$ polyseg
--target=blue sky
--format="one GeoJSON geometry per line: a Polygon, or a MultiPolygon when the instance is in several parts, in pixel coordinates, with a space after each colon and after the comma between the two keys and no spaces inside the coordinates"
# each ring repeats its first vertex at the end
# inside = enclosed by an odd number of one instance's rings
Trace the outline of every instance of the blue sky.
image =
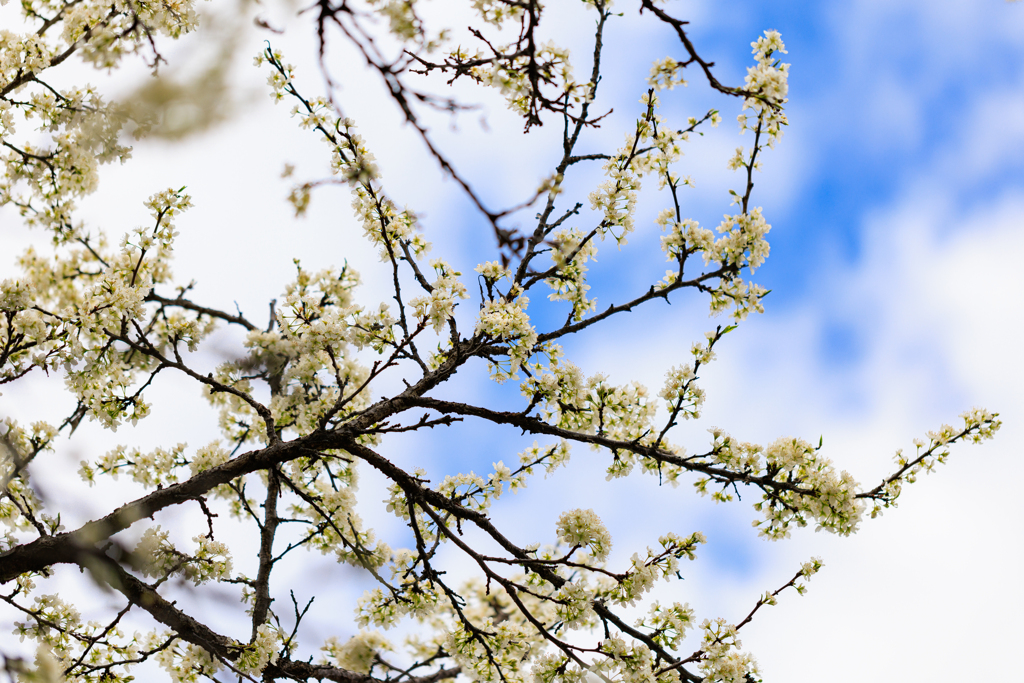
{"type": "MultiPolygon", "coordinates": [[[[724,82],[738,84],[751,60],[749,45],[765,28],[779,29],[790,53],[790,130],[766,159],[752,198],[773,225],[770,258],[753,279],[772,289],[765,315],[752,318],[722,343],[720,358],[702,377],[709,394],[704,420],[681,430],[691,451],[706,443],[705,428],[718,424],[745,440],[768,442],[781,435],[823,436],[830,456],[866,484],[888,471],[892,452],[975,404],[1001,411],[1007,424],[995,443],[958,449],[947,468],[907,489],[902,504],[849,540],[799,532],[789,542],[770,544],[755,538],[749,502],[718,507],[636,477],[606,486],[596,454],[577,448],[571,468],[509,502],[505,513],[523,534],[551,535],[558,510],[594,506],[613,532],[620,561],[664,531],[705,530],[711,542],[687,576],[682,595],[704,616],[740,619],[760,593],[783,583],[810,554],[825,556],[826,567],[803,599],[792,595],[749,627],[745,644],[760,658],[768,681],[1001,680],[1023,633],[1016,616],[1023,609],[1020,482],[1024,368],[1019,358],[1024,280],[1017,262],[1024,250],[1024,4],[989,1],[862,0],[845,3],[668,2],[675,14],[690,16],[693,40],[724,82]]],[[[296,163],[298,178],[318,177],[326,166],[324,150],[267,101],[246,52],[240,61],[237,117],[224,126],[180,145],[140,142],[133,163],[105,170],[100,193],[85,203],[84,213],[116,234],[146,219],[141,200],[158,189],[187,184],[197,206],[182,219],[177,273],[198,279],[200,294],[257,315],[290,277],[294,255],[312,269],[349,260],[364,274],[366,298],[385,297],[387,278],[353,226],[343,191],[316,196],[307,219],[295,222],[283,200],[289,182],[278,178],[284,162],[296,163]]],[[[342,101],[367,135],[395,197],[421,212],[436,251],[468,271],[491,250],[452,183],[437,182],[431,163],[393,113],[379,110],[370,79],[346,68],[342,101]]],[[[587,372],[606,371],[617,383],[639,378],[656,392],[666,370],[717,320],[707,318],[705,301],[683,297],[671,307],[656,306],[610,324],[606,332],[569,345],[571,355],[587,372]]],[[[439,120],[434,129],[463,169],[494,199],[527,193],[546,172],[544,143],[524,140],[499,103],[485,99],[486,134],[474,114],[460,119],[455,133],[439,120]]],[[[682,163],[699,185],[685,200],[701,223],[711,228],[729,208],[726,190],[740,182],[724,168],[734,146],[751,142],[735,133],[736,103],[710,95],[696,72],[689,87],[665,95],[663,113],[684,116],[722,107],[723,126],[694,144],[682,163]]],[[[609,30],[624,47],[609,61],[602,93],[615,112],[591,144],[615,146],[636,113],[650,59],[677,53],[666,32],[648,30],[624,1],[625,16],[609,30]]],[[[603,308],[622,286],[642,287],[663,270],[653,225],[641,223],[628,249],[604,244],[592,283],[603,308]]],[[[431,446],[438,473],[464,462],[480,470],[501,457],[509,463],[520,443],[495,450],[494,437],[474,426],[464,429],[455,455],[444,435],[431,446]]],[[[515,398],[515,386],[498,388],[479,378],[461,381],[449,391],[481,400],[515,398]]],[[[294,22],[279,42],[301,66],[309,34],[294,22]]],[[[410,444],[397,442],[391,456],[401,461],[425,456],[410,444]]],[[[574,44],[587,26],[567,25],[555,36],[574,44]]],[[[196,416],[194,446],[204,442],[212,421],[196,416]]],[[[650,219],[662,207],[648,195],[640,214],[650,219]]],[[[367,476],[366,497],[380,500],[380,483],[367,476]]],[[[244,47],[253,53],[267,34],[251,32],[244,47]]],[[[168,435],[143,431],[140,438],[160,445],[168,435]]],[[[184,388],[168,387],[164,399],[186,396],[184,388]]],[[[23,244],[27,236],[13,230],[8,243],[23,244]]],[[[382,530],[397,533],[397,524],[381,518],[382,530]]],[[[309,89],[319,83],[307,67],[309,89]]]]}

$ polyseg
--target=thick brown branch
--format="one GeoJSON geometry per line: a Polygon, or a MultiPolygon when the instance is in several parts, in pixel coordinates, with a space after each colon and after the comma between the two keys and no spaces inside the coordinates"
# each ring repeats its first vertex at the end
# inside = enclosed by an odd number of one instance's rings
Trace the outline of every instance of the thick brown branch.
{"type": "MultiPolygon", "coordinates": [[[[103,581],[150,614],[156,620],[171,629],[178,638],[202,647],[220,660],[230,662],[236,661],[242,649],[241,645],[229,637],[219,634],[193,618],[166,600],[154,589],[125,570],[114,560],[94,549],[88,553],[87,565],[96,578],[103,581]]],[[[307,680],[311,678],[347,683],[382,683],[372,676],[334,667],[281,658],[276,663],[268,665],[263,674],[264,680],[276,680],[282,678],[293,680],[307,680]]],[[[452,669],[442,669],[430,675],[408,678],[402,683],[434,683],[457,676],[461,670],[457,667],[452,669]]]]}
{"type": "Polygon", "coordinates": [[[280,477],[274,469],[268,473],[268,482],[267,493],[264,505],[265,516],[261,531],[261,543],[259,555],[259,568],[255,586],[252,621],[252,639],[256,638],[258,628],[266,622],[268,611],[272,601],[269,590],[270,574],[274,564],[273,547],[274,540],[280,520],[277,514],[277,501],[280,495],[280,477]]]}

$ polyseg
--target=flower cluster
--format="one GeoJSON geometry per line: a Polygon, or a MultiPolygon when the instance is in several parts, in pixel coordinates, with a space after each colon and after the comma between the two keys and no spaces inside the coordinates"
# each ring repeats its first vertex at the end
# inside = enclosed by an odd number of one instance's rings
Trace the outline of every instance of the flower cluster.
{"type": "Polygon", "coordinates": [[[396,346],[395,326],[398,321],[393,317],[387,304],[383,302],[373,311],[361,310],[354,315],[350,330],[352,343],[356,348],[361,349],[368,346],[379,354],[383,354],[385,350],[396,346]]]}
{"type": "Polygon", "coordinates": [[[540,683],[585,683],[588,679],[588,669],[572,662],[567,656],[550,653],[546,653],[537,657],[534,661],[531,672],[534,680],[540,683]]]}
{"type": "Polygon", "coordinates": [[[877,517],[885,508],[894,507],[905,483],[914,483],[921,473],[931,473],[937,465],[944,463],[950,454],[949,446],[958,441],[964,440],[977,444],[993,437],[1003,423],[998,418],[998,414],[981,408],[974,408],[960,415],[964,422],[963,427],[958,429],[946,424],[938,430],[926,432],[927,442],[921,439],[914,439],[916,454],[912,457],[905,455],[902,449],[897,450],[894,460],[899,469],[896,473],[883,481],[877,488],[862,496],[874,499],[874,505],[870,513],[872,518],[877,517]]]}
{"type": "Polygon", "coordinates": [[[666,534],[659,538],[660,550],[647,548],[646,557],[641,558],[638,553],[634,553],[630,559],[630,565],[622,575],[618,576],[615,583],[604,591],[604,598],[620,604],[634,605],[649,591],[657,580],[669,580],[679,572],[679,559],[695,560],[697,545],[707,543],[703,533],[695,532],[687,538],[683,538],[673,533],[666,534]]]}
{"type": "Polygon", "coordinates": [[[572,548],[579,548],[586,547],[595,561],[600,561],[606,559],[611,550],[611,538],[608,532],[593,510],[574,509],[561,514],[558,520],[556,529],[559,540],[572,548]]]}
{"type": "Polygon", "coordinates": [[[787,102],[789,65],[774,58],[777,53],[787,53],[778,31],[768,30],[764,35],[751,45],[756,62],[755,67],[748,67],[745,83],[746,98],[744,102],[744,109],[752,109],[757,113],[758,119],[756,126],[752,127],[748,124],[746,117],[741,114],[739,120],[741,130],[757,129],[767,137],[767,145],[772,148],[782,136],[782,127],[789,123],[780,107],[787,102]]]}
{"type": "Polygon", "coordinates": [[[196,585],[200,585],[210,580],[219,580],[230,576],[232,563],[228,546],[208,536],[199,535],[191,539],[198,545],[196,550],[192,555],[184,553],[173,546],[169,540],[169,533],[156,526],[146,530],[133,552],[141,570],[148,576],[162,577],[178,573],[196,585]]]}
{"type": "MultiPolygon", "coordinates": [[[[202,647],[179,639],[173,639],[169,647],[160,647],[159,639],[153,638],[152,646],[159,647],[156,653],[155,660],[168,675],[174,683],[199,683],[204,680],[208,680],[222,668],[221,663],[209,651],[202,647]]],[[[165,636],[162,640],[166,642],[170,638],[165,636]]],[[[143,645],[149,646],[150,642],[143,645]]]]}
{"type": "Polygon", "coordinates": [[[704,401],[704,391],[694,383],[696,376],[692,365],[675,366],[667,373],[665,386],[659,394],[660,397],[666,400],[669,411],[679,413],[686,419],[695,419],[700,417],[700,409],[704,401]]]}
{"type": "Polygon", "coordinates": [[[491,261],[478,265],[474,270],[482,276],[486,282],[493,284],[500,280],[509,278],[511,274],[507,267],[496,261],[491,261]]]}
{"type": "Polygon", "coordinates": [[[449,634],[445,648],[466,674],[475,680],[490,683],[497,681],[504,683],[526,683],[528,671],[525,664],[534,640],[532,628],[526,625],[505,621],[496,624],[491,620],[486,620],[482,625],[483,632],[469,631],[464,625],[458,625],[449,634]]]}
{"type": "Polygon", "coordinates": [[[108,452],[93,465],[82,460],[79,472],[82,479],[91,485],[95,483],[98,474],[108,474],[116,480],[122,472],[127,472],[134,482],[147,486],[162,486],[179,481],[178,468],[188,463],[183,454],[187,444],[180,443],[170,449],[159,447],[148,453],[143,453],[140,449],[121,446],[108,452]]]}
{"type": "MultiPolygon", "coordinates": [[[[586,97],[587,86],[577,83],[574,79],[568,49],[549,42],[537,48],[531,63],[525,55],[501,59],[488,59],[485,53],[480,51],[471,56],[459,49],[450,55],[449,60],[454,63],[484,62],[470,69],[469,73],[478,83],[497,89],[505,99],[510,110],[522,116],[529,116],[532,100],[538,95],[534,87],[537,82],[548,84],[557,91],[554,99],[573,98],[577,102],[586,97]]],[[[514,54],[514,44],[499,47],[498,52],[504,54],[514,54]]]]}
{"type": "Polygon", "coordinates": [[[68,386],[92,417],[113,428],[128,418],[134,422],[148,414],[149,408],[135,384],[143,373],[156,367],[154,357],[170,350],[176,351],[179,343],[192,349],[212,330],[211,322],[196,316],[173,314],[148,321],[150,354],[124,354],[111,346],[111,336],[125,335],[133,323],[147,314],[146,299],[154,286],[171,278],[168,260],[173,250],[174,229],[173,218],[191,204],[188,196],[178,189],[155,194],[147,203],[155,220],[152,228],[138,228],[124,237],[118,251],[109,250],[104,239],[93,240],[86,235],[75,238],[80,247],[57,246],[69,253],[52,261],[30,249],[19,259],[24,274],[18,281],[17,292],[33,294],[33,309],[7,313],[9,334],[16,330],[22,344],[7,344],[8,358],[14,363],[0,372],[24,374],[34,368],[48,369],[63,366],[68,386]]]}
{"type": "Polygon", "coordinates": [[[596,614],[593,609],[593,594],[579,581],[564,583],[554,595],[553,599],[558,603],[556,610],[557,618],[568,628],[586,628],[591,627],[595,624],[596,614]]]}
{"type": "Polygon", "coordinates": [[[591,235],[584,235],[579,229],[572,228],[557,231],[551,239],[558,249],[554,252],[555,264],[555,274],[546,281],[553,291],[548,298],[553,301],[560,300],[572,303],[572,319],[576,321],[582,320],[588,312],[596,310],[597,300],[586,297],[591,285],[586,283],[587,261],[596,259],[597,248],[591,235]]]}
{"type": "Polygon", "coordinates": [[[674,651],[680,645],[686,634],[694,625],[694,612],[687,602],[682,604],[676,602],[666,606],[656,601],[650,608],[647,616],[638,620],[635,625],[641,628],[648,628],[651,632],[650,636],[658,645],[674,651]]]}
{"type": "MultiPolygon", "coordinates": [[[[657,405],[648,399],[648,389],[637,382],[622,386],[611,385],[605,375],[598,374],[586,379],[578,367],[570,362],[559,362],[555,360],[546,367],[538,363],[534,365],[532,376],[521,382],[521,392],[533,402],[543,406],[545,420],[560,427],[587,434],[597,434],[623,441],[649,441],[652,422],[657,405]]],[[[627,467],[624,471],[616,471],[615,476],[621,476],[629,472],[627,467]]]]}
{"type": "Polygon", "coordinates": [[[804,581],[804,583],[795,583],[794,585],[798,593],[803,594],[806,590],[806,582],[814,575],[820,571],[824,564],[821,558],[813,556],[810,560],[802,564],[799,575],[804,581]]]}
{"type": "Polygon", "coordinates": [[[308,432],[319,427],[323,419],[335,416],[339,418],[366,405],[370,397],[364,392],[355,390],[365,383],[369,370],[355,359],[349,343],[373,343],[364,333],[357,335],[356,321],[365,324],[366,318],[353,301],[352,292],[359,283],[359,275],[347,266],[339,270],[307,271],[296,261],[296,279],[286,287],[276,310],[272,330],[251,329],[246,336],[247,356],[221,365],[212,376],[218,383],[236,390],[211,392],[208,400],[221,410],[221,425],[232,440],[254,441],[268,438],[265,421],[257,415],[248,395],[253,377],[262,378],[273,386],[270,408],[277,428],[308,432]]]}
{"type": "Polygon", "coordinates": [[[230,457],[230,453],[217,442],[214,442],[198,449],[189,463],[190,471],[190,475],[194,476],[199,473],[220,465],[227,461],[230,457]]]}
{"type": "Polygon", "coordinates": [[[721,236],[716,239],[712,231],[702,227],[693,219],[674,220],[674,210],[663,210],[656,221],[667,233],[661,237],[661,245],[668,261],[676,263],[678,268],[667,271],[658,288],[676,287],[682,275],[682,268],[691,254],[702,253],[705,265],[714,263],[719,279],[717,285],[710,290],[711,298],[710,307],[713,315],[732,307],[734,319],[741,320],[752,312],[763,312],[762,299],[768,291],[753,283],[745,282],[739,275],[744,270],[755,271],[769,255],[769,244],[765,237],[772,227],[765,221],[760,207],[754,207],[750,211],[734,215],[725,215],[717,230],[721,236]]]}
{"type": "MultiPolygon", "coordinates": [[[[845,536],[855,532],[864,511],[864,502],[858,498],[857,484],[848,472],[837,472],[830,461],[819,453],[819,449],[800,439],[783,437],[766,447],[735,441],[719,429],[713,428],[711,432],[714,438],[709,460],[743,476],[757,479],[764,493],[762,500],[754,504],[755,509],[763,513],[764,519],[753,522],[762,535],[775,539],[788,537],[790,525],[804,526],[813,519],[819,527],[845,536]]],[[[694,485],[701,494],[708,494],[711,481],[721,481],[719,474],[699,479],[694,485]]],[[[714,493],[715,500],[727,501],[733,498],[726,485],[714,493]]]]}
{"type": "MultiPolygon", "coordinates": [[[[403,617],[410,616],[422,619],[434,613],[444,600],[440,587],[428,581],[419,581],[412,578],[400,583],[401,588],[400,599],[396,599],[395,595],[378,588],[367,591],[358,601],[356,612],[358,625],[363,628],[372,625],[387,629],[396,626],[403,617]]],[[[396,572],[402,563],[395,562],[396,572]]]]}
{"type": "Polygon", "coordinates": [[[409,303],[417,318],[431,326],[436,332],[440,332],[453,316],[457,300],[469,298],[465,286],[457,279],[462,275],[443,260],[438,259],[431,262],[437,276],[435,280],[430,286],[429,296],[413,298],[409,303]]]}
{"type": "MultiPolygon", "coordinates": [[[[772,227],[765,220],[760,207],[756,207],[742,214],[726,215],[717,228],[722,237],[715,239],[710,231],[700,227],[693,221],[685,221],[672,227],[672,231],[663,244],[670,258],[678,258],[681,249],[678,245],[685,244],[685,253],[702,252],[705,263],[715,263],[721,275],[717,286],[711,290],[711,311],[716,314],[732,306],[734,319],[742,320],[751,312],[763,312],[761,300],[768,291],[757,285],[745,282],[739,275],[744,268],[752,272],[765,261],[769,252],[769,245],[765,237],[772,227]]],[[[669,271],[663,286],[674,283],[679,274],[669,271]]]]}
{"type": "Polygon", "coordinates": [[[605,659],[599,661],[592,669],[596,673],[615,678],[630,683],[643,683],[651,681],[654,677],[654,654],[650,648],[638,643],[627,643],[623,638],[611,637],[601,641],[599,645],[600,652],[605,655],[605,659]]]}
{"type": "MultiPolygon", "coordinates": [[[[769,253],[769,246],[765,237],[772,227],[765,221],[760,207],[755,207],[750,212],[734,215],[726,215],[716,230],[723,236],[714,241],[713,249],[703,250],[706,263],[715,262],[738,272],[741,269],[748,269],[752,272],[763,263],[769,253]]],[[[706,244],[707,237],[702,237],[706,244]]]]}
{"type": "Polygon", "coordinates": [[[601,217],[599,232],[601,236],[611,233],[619,245],[626,244],[626,237],[635,227],[634,219],[641,180],[642,171],[637,161],[636,150],[641,142],[640,135],[645,135],[650,128],[638,122],[638,135],[627,134],[625,146],[605,163],[604,169],[607,179],[589,195],[591,209],[601,217]]]}
{"type": "Polygon", "coordinates": [[[500,381],[515,377],[518,370],[533,354],[538,336],[526,311],[529,300],[514,288],[503,299],[484,302],[479,313],[475,333],[507,343],[508,366],[496,363],[492,367],[493,376],[500,381]]]}
{"type": "Polygon", "coordinates": [[[276,662],[279,656],[279,650],[284,636],[281,632],[269,624],[263,624],[258,627],[255,639],[242,649],[235,663],[238,670],[246,674],[257,675],[261,674],[268,664],[276,662]]]}
{"type": "Polygon", "coordinates": [[[27,430],[11,418],[1,418],[0,423],[0,490],[4,491],[0,498],[0,522],[6,530],[0,541],[0,552],[18,544],[18,532],[37,531],[41,528],[55,534],[63,530],[59,515],[54,515],[46,511],[42,500],[31,483],[26,465],[42,453],[53,450],[53,443],[58,431],[53,426],[41,421],[35,422],[27,430]]]}
{"type": "Polygon", "coordinates": [[[339,642],[337,638],[331,636],[320,650],[324,653],[324,663],[362,674],[368,674],[375,664],[379,652],[393,650],[392,644],[380,633],[376,631],[361,631],[344,643],[339,642]]]}
{"type": "Polygon", "coordinates": [[[724,619],[719,618],[713,621],[709,620],[703,621],[700,627],[702,631],[702,655],[699,665],[706,683],[745,683],[751,680],[760,680],[757,662],[750,654],[739,650],[741,644],[735,627],[726,623],[724,619]]]}
{"type": "MultiPolygon", "coordinates": [[[[138,53],[152,47],[154,36],[165,35],[175,38],[196,28],[196,14],[191,0],[164,0],[155,3],[127,4],[116,7],[94,0],[86,0],[63,7],[26,6],[25,13],[41,25],[23,33],[0,29],[0,90],[18,97],[0,97],[0,133],[4,141],[4,152],[0,157],[0,197],[17,205],[28,222],[52,231],[56,240],[65,242],[80,235],[72,219],[78,198],[96,189],[98,166],[115,160],[123,161],[130,156],[130,148],[119,141],[119,133],[132,116],[126,107],[105,101],[91,85],[57,89],[45,81],[45,74],[63,62],[69,54],[76,52],[87,62],[99,68],[115,68],[126,55],[138,53]],[[31,142],[13,139],[21,122],[36,122],[42,135],[31,142]]],[[[138,135],[146,131],[150,122],[136,119],[138,135]]]]}
{"type": "MultiPolygon", "coordinates": [[[[522,471],[523,475],[531,475],[535,466],[543,464],[546,474],[551,474],[557,469],[567,464],[570,457],[570,443],[562,439],[555,445],[541,448],[536,441],[532,446],[526,449],[518,455],[523,466],[522,471]]],[[[515,477],[509,485],[514,490],[520,486],[525,486],[525,481],[521,484],[517,484],[515,477]]]]}
{"type": "Polygon", "coordinates": [[[308,547],[325,555],[333,555],[337,561],[375,571],[387,562],[392,553],[388,545],[377,539],[373,530],[364,528],[364,523],[356,508],[356,493],[358,486],[358,471],[354,465],[343,460],[322,474],[316,471],[314,462],[304,459],[298,459],[288,464],[287,471],[291,486],[302,498],[301,502],[294,502],[289,509],[292,515],[310,522],[318,530],[308,536],[308,547]]]}
{"type": "Polygon", "coordinates": [[[509,20],[518,20],[522,15],[523,11],[522,7],[515,5],[510,5],[500,0],[472,0],[471,5],[480,18],[486,22],[499,27],[509,20]]]}
{"type": "Polygon", "coordinates": [[[649,85],[657,90],[672,89],[678,85],[686,86],[687,82],[681,75],[684,66],[671,57],[667,57],[655,61],[650,71],[647,81],[649,85]]]}

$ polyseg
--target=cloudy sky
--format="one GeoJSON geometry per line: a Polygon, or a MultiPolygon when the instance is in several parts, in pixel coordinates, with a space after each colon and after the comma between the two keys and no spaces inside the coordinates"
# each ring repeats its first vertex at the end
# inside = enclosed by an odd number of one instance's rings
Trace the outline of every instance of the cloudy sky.
{"type": "MultiPolygon", "coordinates": [[[[754,279],[771,290],[765,312],[726,337],[702,381],[709,394],[704,419],[683,431],[691,452],[706,444],[705,428],[719,425],[744,441],[769,442],[780,436],[823,437],[827,455],[869,486],[889,471],[893,452],[975,405],[1001,412],[1005,425],[993,443],[956,448],[949,464],[905,490],[899,506],[848,539],[807,532],[775,544],[756,538],[749,501],[720,507],[638,477],[606,484],[596,455],[579,448],[569,469],[509,501],[503,513],[539,541],[550,539],[558,510],[594,507],[612,530],[619,562],[666,531],[704,530],[710,541],[672,596],[695,605],[701,617],[742,618],[762,591],[782,585],[811,554],[827,564],[804,597],[789,594],[745,629],[744,645],[758,657],[767,681],[1008,680],[1023,631],[1018,617],[1024,608],[1020,442],[1024,439],[1024,366],[1019,355],[1024,275],[1014,259],[1024,255],[1024,5],[992,0],[854,0],[846,3],[764,2],[669,2],[674,14],[691,18],[691,37],[725,83],[739,84],[751,59],[748,45],[766,28],[781,31],[791,63],[789,129],[778,148],[767,155],[752,198],[772,225],[772,255],[754,279]]],[[[272,8],[264,15],[286,34],[249,31],[243,39],[233,92],[235,114],[225,125],[181,143],[141,142],[130,165],[105,170],[99,194],[85,202],[85,215],[115,234],[147,219],[141,201],[157,189],[187,185],[196,206],[181,222],[176,273],[198,281],[197,295],[257,317],[291,275],[294,256],[310,269],[350,262],[363,274],[367,301],[386,297],[386,274],[360,239],[343,191],[315,195],[308,218],[295,222],[284,200],[290,182],[279,178],[284,163],[296,164],[296,179],[320,177],[328,155],[259,90],[264,76],[248,65],[262,40],[271,39],[298,65],[310,65],[309,27],[272,8]]],[[[378,157],[391,194],[420,213],[436,252],[466,271],[490,256],[491,241],[452,183],[444,181],[395,113],[379,104],[377,85],[341,50],[332,56],[345,113],[357,121],[378,157]]],[[[480,97],[481,110],[434,122],[434,131],[461,168],[495,204],[514,204],[549,171],[555,125],[527,140],[497,100],[480,97]]],[[[606,372],[616,383],[639,379],[652,388],[715,320],[707,318],[705,301],[683,297],[671,306],[656,306],[566,346],[586,372],[606,372]]],[[[736,135],[736,103],[710,94],[696,72],[689,87],[665,96],[663,114],[682,117],[721,107],[724,124],[688,149],[681,169],[698,183],[685,197],[685,210],[710,228],[729,210],[727,189],[740,183],[725,167],[734,146],[751,142],[736,135]]],[[[623,1],[624,16],[610,26],[602,105],[615,111],[588,143],[596,150],[618,145],[636,115],[651,59],[679,53],[669,36],[623,1]]],[[[629,248],[604,245],[592,283],[602,309],[663,272],[653,217],[662,206],[650,195],[629,248]]],[[[438,475],[460,467],[486,470],[494,460],[512,461],[520,440],[506,433],[510,448],[496,451],[493,437],[468,425],[457,442],[431,442],[424,452],[398,442],[389,456],[410,466],[418,456],[438,475]]],[[[555,9],[563,23],[553,37],[585,53],[589,18],[555,9]]],[[[509,401],[514,395],[477,377],[452,389],[480,400],[509,401]]],[[[10,254],[28,239],[7,211],[0,213],[10,254]]],[[[193,67],[209,41],[169,53],[193,67]]],[[[213,425],[209,416],[188,416],[197,435],[213,425]]],[[[368,500],[383,495],[371,476],[364,484],[368,500]]],[[[302,75],[311,92],[320,86],[315,70],[302,75]]],[[[156,446],[166,435],[147,433],[156,446]]]]}

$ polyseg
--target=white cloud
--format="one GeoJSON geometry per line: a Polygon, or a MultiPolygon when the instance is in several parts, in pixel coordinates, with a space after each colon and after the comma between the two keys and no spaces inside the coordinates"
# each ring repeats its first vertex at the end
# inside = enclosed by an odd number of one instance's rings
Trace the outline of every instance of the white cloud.
{"type": "MultiPolygon", "coordinates": [[[[984,183],[1012,185],[1022,142],[1020,99],[1013,91],[978,88],[967,101],[954,105],[966,115],[944,138],[924,142],[940,149],[936,163],[920,163],[892,206],[871,208],[862,230],[862,258],[848,267],[831,261],[820,268],[817,292],[799,311],[768,326],[756,343],[759,358],[774,355],[783,360],[724,384],[732,389],[724,400],[740,413],[763,416],[763,422],[791,423],[794,406],[808,415],[798,423],[817,422],[840,462],[849,462],[859,478],[882,471],[893,449],[975,404],[1001,412],[1005,426],[993,443],[959,449],[945,467],[906,490],[901,506],[850,539],[796,539],[794,556],[825,540],[827,567],[813,582],[809,596],[753,625],[747,644],[759,654],[768,674],[778,680],[1008,680],[1006,653],[1014,651],[1022,634],[1016,616],[1024,604],[1018,569],[1024,556],[1016,524],[1024,510],[1017,487],[1024,470],[1019,455],[1024,419],[1024,366],[1019,353],[1024,311],[1018,300],[1024,277],[1013,261],[1024,247],[1024,193],[1019,189],[985,193],[984,183]],[[805,361],[816,356],[813,340],[825,321],[837,314],[860,331],[867,351],[860,362],[840,369],[805,361]],[[843,410],[842,394],[850,389],[871,398],[857,412],[843,410]],[[776,400],[750,404],[756,386],[776,387],[776,400]],[[787,333],[794,328],[806,331],[802,336],[787,333]]],[[[964,31],[978,30],[977,22],[966,22],[964,31]]]]}
{"type": "Polygon", "coordinates": [[[818,294],[792,315],[774,316],[738,335],[739,347],[722,352],[726,376],[709,381],[709,418],[737,424],[742,433],[824,435],[827,454],[870,485],[890,469],[892,451],[943,422],[953,422],[958,412],[979,404],[1000,412],[1006,425],[993,442],[956,448],[949,464],[905,490],[900,507],[864,524],[859,535],[845,540],[801,533],[782,550],[755,550],[765,561],[729,602],[741,609],[741,594],[754,595],[807,555],[823,554],[827,565],[804,598],[788,597],[753,623],[745,644],[759,656],[769,680],[814,681],[1005,679],[1006,655],[964,656],[980,647],[993,654],[1013,651],[1021,634],[1015,617],[1024,606],[1018,571],[1024,556],[1016,523],[1024,512],[1018,489],[1024,470],[1018,447],[1024,435],[1024,365],[1018,351],[1024,316],[1017,294],[1024,289],[1024,275],[1011,261],[1024,247],[1024,195],[1008,196],[983,209],[959,210],[933,195],[916,194],[873,217],[865,229],[864,257],[853,266],[823,266],[818,294]],[[867,340],[864,358],[851,367],[832,367],[816,361],[818,332],[837,312],[867,340]],[[850,390],[870,398],[855,410],[846,409],[843,396],[850,390]]]}
{"type": "MultiPolygon", "coordinates": [[[[963,656],[977,646],[992,652],[1011,652],[1021,634],[1014,617],[1024,606],[1018,575],[1024,556],[1016,523],[1024,512],[1018,489],[1024,470],[1017,445],[1024,436],[1024,366],[1017,351],[1024,324],[1016,293],[1024,290],[1024,277],[1018,269],[997,265],[996,254],[1017,254],[1024,248],[1024,199],[1016,196],[986,210],[964,214],[916,210],[928,198],[916,197],[872,219],[863,261],[848,268],[829,263],[821,269],[819,295],[791,314],[767,314],[724,339],[718,360],[704,374],[709,397],[705,417],[683,442],[694,451],[706,443],[705,427],[718,424],[742,439],[764,442],[783,435],[824,436],[826,454],[869,486],[891,471],[893,452],[975,404],[1000,411],[1006,424],[993,443],[955,448],[950,463],[906,489],[899,508],[866,523],[856,537],[836,538],[806,530],[778,544],[757,540],[747,524],[756,515],[746,502],[710,509],[685,489],[654,488],[651,481],[609,485],[603,503],[622,558],[651,540],[637,535],[639,518],[656,531],[705,529],[711,543],[672,594],[705,610],[702,615],[741,619],[763,591],[783,584],[810,555],[823,555],[827,567],[812,581],[808,596],[785,595],[777,608],[764,610],[746,632],[745,645],[759,657],[768,680],[816,681],[1004,679],[1005,658],[963,656]],[[862,334],[866,346],[861,360],[850,367],[831,367],[819,359],[820,330],[837,315],[862,334]],[[963,232],[943,239],[950,222],[963,232]],[[868,397],[851,409],[848,394],[868,397]],[[714,544],[726,543],[726,557],[714,544]]],[[[611,370],[620,379],[639,377],[655,388],[673,356],[669,348],[639,350],[614,337],[589,359],[594,367],[611,370]]],[[[668,330],[653,318],[639,324],[659,339],[668,330]]]]}

